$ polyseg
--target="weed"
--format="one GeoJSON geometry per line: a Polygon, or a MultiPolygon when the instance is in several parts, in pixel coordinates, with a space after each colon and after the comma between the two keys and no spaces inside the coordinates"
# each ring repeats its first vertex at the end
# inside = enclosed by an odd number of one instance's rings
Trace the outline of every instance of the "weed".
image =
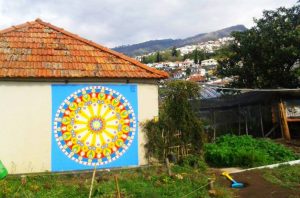
{"type": "MultiPolygon", "coordinates": [[[[167,169],[163,167],[153,167],[134,170],[128,170],[105,172],[98,172],[96,177],[101,179],[94,183],[94,190],[92,194],[94,198],[112,198],[116,197],[116,189],[114,175],[118,175],[119,186],[122,198],[158,198],[181,197],[192,192],[188,197],[191,198],[203,197],[204,198],[209,197],[207,188],[203,188],[193,193],[193,191],[201,186],[206,185],[208,181],[207,179],[208,175],[203,171],[200,173],[199,169],[191,168],[190,166],[182,167],[184,166],[172,165],[172,170],[178,177],[171,177],[167,175],[167,169]]],[[[78,177],[74,177],[66,175],[28,176],[26,185],[21,185],[20,177],[10,176],[0,182],[0,197],[2,198],[10,197],[31,198],[40,197],[38,198],[59,197],[72,197],[77,198],[86,197],[89,193],[89,186],[91,179],[91,174],[83,174],[78,177]],[[85,184],[85,180],[87,180],[87,184],[85,184]]],[[[221,194],[224,194],[224,198],[231,193],[221,190],[220,190],[221,194]]]]}
{"type": "Polygon", "coordinates": [[[282,145],[273,142],[273,141],[266,139],[256,139],[246,135],[242,136],[229,135],[225,135],[217,139],[215,143],[206,144],[204,149],[204,153],[205,159],[210,165],[220,167],[238,166],[245,167],[252,167],[282,162],[298,159],[299,157],[292,151],[282,145]]]}
{"type": "Polygon", "coordinates": [[[189,155],[185,157],[183,157],[183,158],[179,160],[178,164],[181,166],[186,167],[190,167],[198,169],[202,171],[206,171],[207,169],[207,165],[206,163],[200,155],[189,155]]]}
{"type": "Polygon", "coordinates": [[[275,184],[288,188],[292,189],[296,189],[299,188],[300,180],[300,165],[294,166],[287,165],[283,165],[273,169],[265,169],[264,172],[263,177],[268,181],[275,184]]]}

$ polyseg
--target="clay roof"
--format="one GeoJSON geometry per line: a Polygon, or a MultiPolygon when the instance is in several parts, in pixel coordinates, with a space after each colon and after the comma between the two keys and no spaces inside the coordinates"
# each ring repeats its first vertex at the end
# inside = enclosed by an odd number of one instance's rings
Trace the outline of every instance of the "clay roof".
{"type": "Polygon", "coordinates": [[[55,26],[38,19],[32,22],[29,22],[0,31],[0,78],[136,78],[159,79],[168,77],[167,73],[149,67],[137,61],[122,54],[80,37],[55,26]]]}
{"type": "Polygon", "coordinates": [[[203,82],[207,79],[205,77],[200,75],[201,74],[195,74],[191,75],[187,80],[189,81],[198,82],[203,82]]]}

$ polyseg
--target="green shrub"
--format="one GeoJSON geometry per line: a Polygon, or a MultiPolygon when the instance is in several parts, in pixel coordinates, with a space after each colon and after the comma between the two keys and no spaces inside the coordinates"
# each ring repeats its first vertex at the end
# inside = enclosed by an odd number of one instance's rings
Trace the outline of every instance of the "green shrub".
{"type": "Polygon", "coordinates": [[[218,167],[240,166],[243,167],[252,167],[270,164],[294,160],[300,157],[287,148],[268,139],[256,139],[246,135],[242,136],[229,135],[225,135],[218,138],[215,143],[205,144],[204,149],[204,153],[205,159],[210,165],[218,167]]]}
{"type": "Polygon", "coordinates": [[[185,157],[184,157],[178,161],[178,164],[181,166],[185,167],[190,168],[190,167],[200,169],[198,170],[205,171],[207,169],[207,165],[206,163],[200,155],[189,155],[185,157]]]}
{"type": "Polygon", "coordinates": [[[185,81],[172,81],[167,83],[164,92],[163,100],[159,110],[159,119],[149,120],[141,124],[147,138],[147,144],[145,144],[147,158],[153,157],[162,161],[165,159],[168,149],[173,146],[180,146],[184,148],[190,145],[190,153],[200,153],[204,142],[206,141],[206,137],[204,133],[203,124],[196,114],[193,110],[190,101],[198,97],[199,87],[197,83],[185,81]],[[180,137],[176,134],[180,133],[180,137]]]}

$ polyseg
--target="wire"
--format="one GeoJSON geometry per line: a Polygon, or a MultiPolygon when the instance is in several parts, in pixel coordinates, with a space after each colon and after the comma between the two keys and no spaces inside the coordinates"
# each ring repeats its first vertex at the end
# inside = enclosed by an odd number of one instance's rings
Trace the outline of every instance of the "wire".
{"type": "Polygon", "coordinates": [[[181,197],[182,198],[186,197],[191,194],[192,194],[197,191],[209,185],[211,183],[208,183],[204,185],[189,193],[181,197]]]}
{"type": "Polygon", "coordinates": [[[253,91],[268,92],[272,92],[289,91],[300,91],[300,88],[291,89],[287,88],[271,89],[260,89],[244,88],[233,88],[223,87],[207,84],[202,84],[202,85],[217,89],[227,90],[240,91],[253,91]]]}

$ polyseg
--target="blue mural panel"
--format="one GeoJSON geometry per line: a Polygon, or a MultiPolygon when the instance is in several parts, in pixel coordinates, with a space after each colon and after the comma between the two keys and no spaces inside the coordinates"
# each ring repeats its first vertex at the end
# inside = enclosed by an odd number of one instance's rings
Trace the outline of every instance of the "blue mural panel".
{"type": "Polygon", "coordinates": [[[106,168],[130,166],[134,166],[138,165],[138,131],[137,120],[138,116],[137,95],[137,85],[119,84],[120,85],[110,84],[96,84],[92,85],[82,84],[69,84],[65,85],[52,85],[52,126],[51,171],[63,171],[92,169],[96,166],[98,168],[106,168]]]}

